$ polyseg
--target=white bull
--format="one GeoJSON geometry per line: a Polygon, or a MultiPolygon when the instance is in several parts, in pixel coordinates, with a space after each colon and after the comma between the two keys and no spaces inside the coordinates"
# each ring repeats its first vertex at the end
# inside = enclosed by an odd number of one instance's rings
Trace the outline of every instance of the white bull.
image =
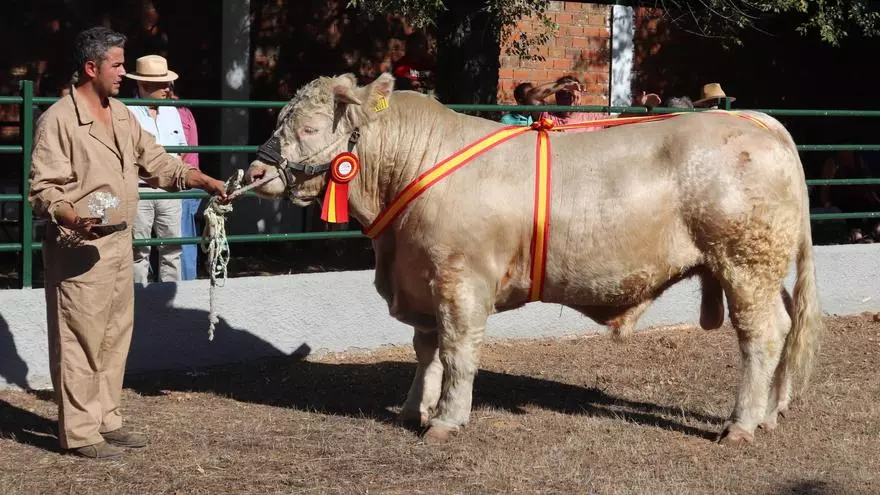
{"type": "MultiPolygon", "coordinates": [[[[552,167],[549,195],[549,226],[543,284],[536,280],[533,263],[536,201],[536,132],[531,130],[496,146],[440,180],[401,210],[374,239],[377,290],[388,302],[391,316],[413,326],[418,368],[400,417],[427,425],[426,438],[443,441],[468,423],[479,351],[489,314],[526,305],[537,282],[541,301],[569,306],[623,334],[630,330],[646,307],[668,287],[689,276],[700,276],[704,290],[700,322],[704,328],[718,328],[723,322],[723,295],[727,297],[730,318],[739,338],[743,369],[735,407],[719,438],[726,443],[752,442],[758,425],[770,429],[790,403],[793,373],[804,372],[805,383],[823,326],[817,296],[805,178],[794,142],[782,125],[765,114],[751,113],[749,118],[696,112],[656,122],[631,124],[588,133],[550,132],[552,167]],[[782,284],[794,259],[798,270],[792,299],[782,284]]],[[[368,86],[358,87],[352,75],[319,78],[302,87],[279,115],[278,126],[247,171],[251,182],[278,168],[285,173],[256,190],[262,197],[287,197],[302,207],[320,198],[331,181],[326,163],[350,149],[360,159],[361,169],[348,186],[351,215],[364,226],[371,226],[415,178],[471,143],[504,127],[499,123],[454,112],[430,97],[407,91],[393,92],[393,76],[384,73],[368,86]]]]}

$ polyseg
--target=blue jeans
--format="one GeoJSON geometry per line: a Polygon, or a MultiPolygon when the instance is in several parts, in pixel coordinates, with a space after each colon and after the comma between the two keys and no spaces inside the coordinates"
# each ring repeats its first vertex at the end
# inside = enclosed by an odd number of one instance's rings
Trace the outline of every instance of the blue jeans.
{"type": "MultiPolygon", "coordinates": [[[[195,216],[200,205],[201,200],[197,198],[182,199],[181,228],[181,237],[197,237],[201,234],[196,231],[196,225],[195,216]]],[[[199,246],[195,244],[189,245],[182,245],[181,266],[181,280],[192,280],[197,278],[198,267],[197,262],[199,246]]]]}

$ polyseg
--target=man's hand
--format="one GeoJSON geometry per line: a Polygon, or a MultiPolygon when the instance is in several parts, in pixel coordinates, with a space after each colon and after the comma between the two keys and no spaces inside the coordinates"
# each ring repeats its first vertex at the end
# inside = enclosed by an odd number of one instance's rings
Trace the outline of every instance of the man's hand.
{"type": "Polygon", "coordinates": [[[576,81],[568,81],[558,86],[557,92],[559,90],[571,91],[570,92],[574,93],[582,91],[580,83],[576,81]]]}
{"type": "Polygon", "coordinates": [[[652,93],[647,93],[643,90],[640,95],[633,97],[632,101],[631,106],[642,106],[646,107],[650,109],[661,104],[661,100],[658,94],[652,93]]]}
{"type": "Polygon", "coordinates": [[[227,196],[226,186],[224,182],[209,176],[196,169],[191,169],[187,177],[187,187],[192,188],[199,188],[215,196],[217,196],[220,203],[224,204],[228,201],[227,196]]]}
{"type": "Polygon", "coordinates": [[[56,220],[59,225],[75,232],[84,239],[92,240],[102,236],[90,230],[95,225],[100,224],[101,219],[92,217],[84,218],[77,215],[73,208],[63,205],[56,210],[54,215],[56,220]]]}

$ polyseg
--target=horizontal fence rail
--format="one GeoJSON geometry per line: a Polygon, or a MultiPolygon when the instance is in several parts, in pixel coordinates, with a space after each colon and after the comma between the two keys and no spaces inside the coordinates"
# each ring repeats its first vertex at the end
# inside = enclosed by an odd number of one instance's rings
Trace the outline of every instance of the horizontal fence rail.
{"type": "MultiPolygon", "coordinates": [[[[57,101],[58,97],[34,97],[32,81],[20,81],[21,96],[0,96],[0,105],[21,105],[20,121],[21,145],[0,145],[0,154],[22,154],[22,170],[21,193],[0,193],[0,202],[15,202],[20,204],[19,212],[20,242],[0,244],[0,253],[11,252],[21,253],[20,287],[32,287],[33,252],[42,250],[42,243],[33,241],[33,212],[27,199],[34,120],[33,113],[34,106],[48,106],[57,101]]],[[[459,112],[560,111],[648,114],[704,111],[707,109],[690,109],[659,107],[602,106],[598,105],[569,106],[551,105],[449,104],[445,107],[459,112]]],[[[157,105],[177,107],[210,108],[282,109],[288,101],[206,100],[186,99],[170,100],[119,98],[125,105],[157,105]]],[[[342,231],[228,235],[228,243],[255,243],[360,238],[367,238],[360,230],[342,231]]],[[[880,117],[880,111],[869,110],[809,109],[740,109],[757,111],[776,117],[880,117]]],[[[200,145],[196,146],[166,146],[165,150],[175,153],[193,152],[206,153],[256,153],[257,145],[200,145]]],[[[809,144],[796,146],[799,152],[850,150],[859,151],[880,151],[880,144],[809,144]]],[[[807,186],[841,186],[880,185],[880,178],[854,178],[850,179],[806,179],[807,186]]],[[[152,246],[198,244],[203,241],[200,237],[132,239],[133,246],[152,246]]],[[[880,211],[845,213],[814,213],[809,216],[813,221],[880,218],[880,211]]],[[[210,198],[209,194],[199,190],[176,192],[140,192],[141,199],[165,199],[210,198]]],[[[242,197],[258,197],[252,190],[242,197]]]]}

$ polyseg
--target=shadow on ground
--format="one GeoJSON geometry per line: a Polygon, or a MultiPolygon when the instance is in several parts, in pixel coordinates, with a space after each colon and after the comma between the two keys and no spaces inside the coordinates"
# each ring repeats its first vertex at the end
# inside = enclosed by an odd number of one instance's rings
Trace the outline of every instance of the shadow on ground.
{"type": "MultiPolygon", "coordinates": [[[[58,452],[60,448],[58,444],[56,422],[2,400],[0,400],[0,438],[10,438],[19,443],[29,445],[53,452],[58,452]]],[[[45,400],[51,400],[50,394],[41,393],[37,396],[45,400]]]]}
{"type": "MultiPolygon", "coordinates": [[[[262,359],[258,361],[194,373],[164,372],[130,376],[125,384],[143,394],[161,395],[166,391],[209,392],[239,401],[318,412],[326,414],[371,418],[378,421],[394,420],[394,410],[402,404],[415,370],[415,364],[391,361],[366,364],[333,364],[312,362],[302,359],[308,352],[304,349],[294,357],[262,359]]],[[[718,433],[693,427],[669,417],[684,418],[699,422],[720,425],[722,419],[663,405],[633,401],[608,394],[598,389],[581,387],[544,379],[480,370],[475,382],[474,407],[484,406],[524,415],[526,406],[533,406],[561,413],[613,418],[676,431],[713,441],[718,433]]]]}

